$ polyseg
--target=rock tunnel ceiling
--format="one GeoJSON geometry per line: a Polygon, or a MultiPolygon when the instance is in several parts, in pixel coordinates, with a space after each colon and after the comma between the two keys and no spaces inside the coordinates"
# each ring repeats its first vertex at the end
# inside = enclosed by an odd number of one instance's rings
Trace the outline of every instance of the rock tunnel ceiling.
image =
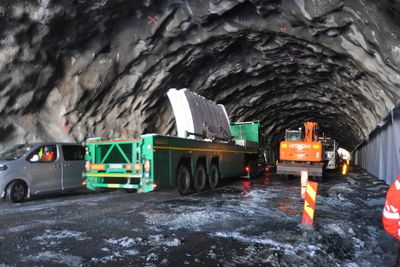
{"type": "Polygon", "coordinates": [[[305,119],[317,121],[325,134],[337,139],[344,147],[351,150],[367,136],[400,98],[400,55],[399,28],[400,1],[334,0],[319,1],[295,0],[291,1],[229,0],[200,1],[184,0],[134,1],[130,0],[74,1],[41,0],[37,1],[1,1],[0,6],[1,21],[0,76],[0,141],[3,146],[10,143],[40,140],[73,140],[80,141],[89,136],[120,136],[125,137],[147,132],[174,133],[175,125],[166,93],[169,88],[188,88],[225,106],[232,121],[260,119],[269,144],[274,145],[279,141],[287,127],[299,127],[305,119]]]}

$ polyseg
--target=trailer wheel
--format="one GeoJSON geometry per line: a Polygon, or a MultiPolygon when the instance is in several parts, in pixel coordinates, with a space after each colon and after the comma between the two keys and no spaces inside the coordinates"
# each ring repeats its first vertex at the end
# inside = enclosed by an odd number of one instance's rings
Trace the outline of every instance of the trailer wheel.
{"type": "Polygon", "coordinates": [[[212,164],[210,169],[210,173],[208,179],[210,189],[212,189],[216,188],[218,184],[220,179],[220,175],[219,170],[216,164],[212,164]]]}
{"type": "Polygon", "coordinates": [[[189,194],[191,186],[191,177],[189,169],[184,165],[180,165],[177,171],[176,180],[178,190],[181,195],[185,195],[189,194]]]}
{"type": "Polygon", "coordinates": [[[207,180],[207,174],[205,168],[203,164],[199,164],[197,167],[194,179],[194,187],[197,192],[200,192],[204,190],[206,186],[207,180]]]}

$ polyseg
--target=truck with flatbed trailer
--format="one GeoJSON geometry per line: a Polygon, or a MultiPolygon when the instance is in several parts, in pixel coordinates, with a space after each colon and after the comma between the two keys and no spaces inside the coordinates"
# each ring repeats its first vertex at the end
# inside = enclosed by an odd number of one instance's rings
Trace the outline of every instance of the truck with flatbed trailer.
{"type": "Polygon", "coordinates": [[[139,138],[127,140],[109,139],[88,139],[84,144],[87,150],[86,159],[86,170],[83,174],[87,188],[93,190],[118,188],[143,192],[150,192],[157,188],[177,188],[180,194],[185,195],[194,191],[199,192],[217,187],[220,180],[230,177],[237,177],[245,175],[254,160],[258,158],[259,152],[259,135],[260,125],[258,121],[241,123],[230,123],[224,107],[206,99],[186,89],[179,90],[170,89],[168,94],[175,116],[177,127],[178,136],[172,136],[157,134],[143,134],[139,138]]]}

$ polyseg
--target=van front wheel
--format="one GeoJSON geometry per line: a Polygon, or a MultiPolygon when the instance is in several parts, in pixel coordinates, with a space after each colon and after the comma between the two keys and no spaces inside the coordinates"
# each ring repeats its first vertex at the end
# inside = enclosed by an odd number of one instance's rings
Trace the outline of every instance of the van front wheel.
{"type": "Polygon", "coordinates": [[[22,202],[25,197],[27,193],[27,189],[25,185],[25,184],[20,181],[13,181],[7,188],[6,194],[8,199],[13,202],[16,203],[22,202]]]}

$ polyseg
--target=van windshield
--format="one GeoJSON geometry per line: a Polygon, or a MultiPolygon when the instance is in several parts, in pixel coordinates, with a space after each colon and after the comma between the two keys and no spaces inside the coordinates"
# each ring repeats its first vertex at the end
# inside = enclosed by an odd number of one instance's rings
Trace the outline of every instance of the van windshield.
{"type": "Polygon", "coordinates": [[[34,145],[23,144],[21,145],[17,145],[7,148],[4,150],[0,152],[0,160],[13,160],[18,159],[23,156],[26,152],[30,151],[34,146],[34,145]]]}

